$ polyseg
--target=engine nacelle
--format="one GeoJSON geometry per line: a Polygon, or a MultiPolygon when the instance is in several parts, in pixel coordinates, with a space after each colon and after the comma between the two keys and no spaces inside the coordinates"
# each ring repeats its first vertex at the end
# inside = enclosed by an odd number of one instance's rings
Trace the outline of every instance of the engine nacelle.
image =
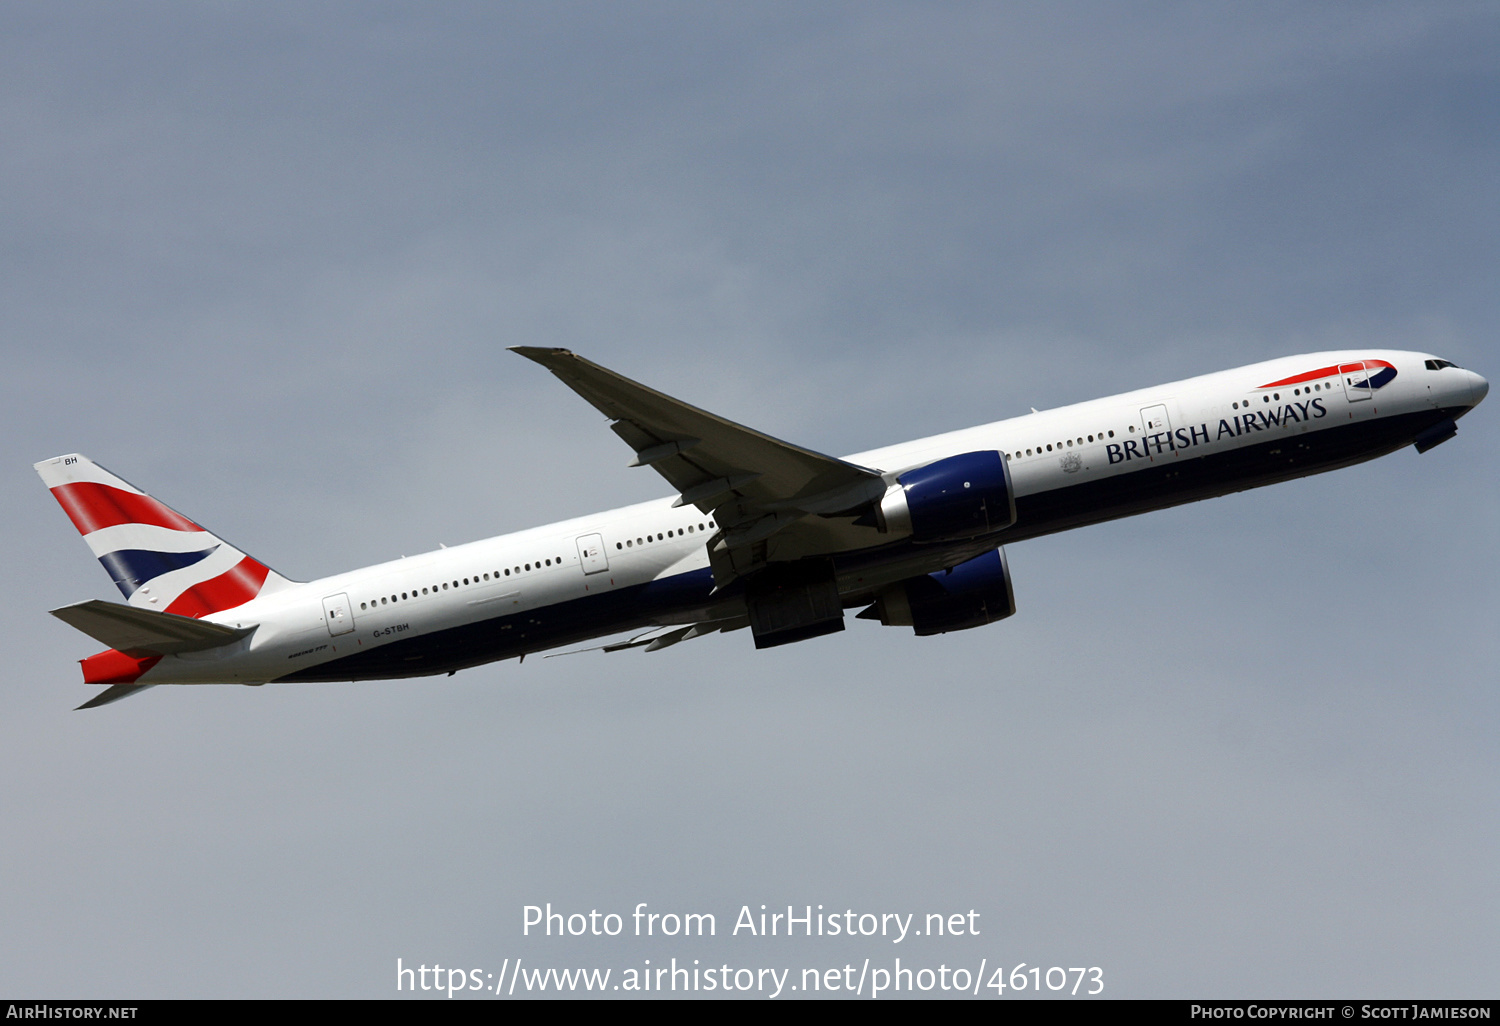
{"type": "Polygon", "coordinates": [[[977,537],[1012,525],[1016,518],[1015,500],[1007,462],[997,451],[978,451],[949,457],[904,473],[880,502],[878,520],[883,531],[909,535],[916,541],[945,541],[977,537]]]}
{"type": "Polygon", "coordinates": [[[919,637],[979,627],[1012,616],[1016,610],[1008,564],[1002,548],[977,557],[948,570],[902,581],[878,595],[874,604],[860,614],[860,618],[875,619],[888,626],[912,626],[919,637]]]}

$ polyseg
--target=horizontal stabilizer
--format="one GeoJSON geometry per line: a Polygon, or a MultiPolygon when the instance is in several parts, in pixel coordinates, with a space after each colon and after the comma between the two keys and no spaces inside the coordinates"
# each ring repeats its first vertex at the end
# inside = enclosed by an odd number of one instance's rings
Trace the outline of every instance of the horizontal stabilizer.
{"type": "MultiPolygon", "coordinates": [[[[198,619],[97,600],[90,600],[50,611],[54,616],[109,647],[130,656],[162,655],[206,650],[232,643],[250,635],[256,627],[237,629],[198,619]]],[[[94,704],[104,704],[96,699],[94,704]]]]}
{"type": "Polygon", "coordinates": [[[155,686],[154,684],[117,684],[107,688],[89,701],[77,707],[74,711],[99,707],[128,697],[155,686]]]}

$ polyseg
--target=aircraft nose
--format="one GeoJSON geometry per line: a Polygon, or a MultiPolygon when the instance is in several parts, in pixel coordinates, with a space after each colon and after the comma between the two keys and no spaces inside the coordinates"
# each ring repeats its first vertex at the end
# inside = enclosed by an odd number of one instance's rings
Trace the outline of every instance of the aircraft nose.
{"type": "Polygon", "coordinates": [[[1471,371],[1469,374],[1471,379],[1470,383],[1471,389],[1471,405],[1476,406],[1484,399],[1489,390],[1489,384],[1485,378],[1471,371]]]}

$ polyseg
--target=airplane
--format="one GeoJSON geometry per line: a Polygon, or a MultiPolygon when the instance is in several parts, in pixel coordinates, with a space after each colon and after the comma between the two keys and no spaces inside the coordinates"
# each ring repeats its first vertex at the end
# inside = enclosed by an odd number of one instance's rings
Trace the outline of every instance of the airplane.
{"type": "Polygon", "coordinates": [[[837,458],[768,436],[646,387],[563,349],[515,347],[512,351],[541,365],[609,419],[614,432],[677,492],[673,496],[301,583],[294,582],[80,454],[55,457],[34,466],[127,601],[82,601],[50,612],[109,648],[81,661],[84,682],[106,688],[78,709],[98,707],[160,684],[246,684],[361,681],[434,675],[633,632],[599,649],[656,651],[701,636],[747,628],[757,650],[843,631],[846,612],[928,636],[983,626],[1010,617],[1017,610],[1004,544],[1345,467],[1411,446],[1422,454],[1456,435],[1456,422],[1488,394],[1485,378],[1427,353],[1353,350],[1290,356],[837,458]]]}

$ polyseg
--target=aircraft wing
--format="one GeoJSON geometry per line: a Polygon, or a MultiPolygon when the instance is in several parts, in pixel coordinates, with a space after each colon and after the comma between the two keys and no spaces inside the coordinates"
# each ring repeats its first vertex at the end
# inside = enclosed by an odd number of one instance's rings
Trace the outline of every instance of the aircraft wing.
{"type": "Polygon", "coordinates": [[[131,656],[159,655],[206,650],[234,642],[251,634],[255,627],[236,629],[194,618],[98,600],[92,600],[51,610],[51,614],[109,647],[131,656]]]}
{"type": "MultiPolygon", "coordinates": [[[[888,485],[880,473],[766,435],[665,395],[582,358],[566,349],[515,347],[511,350],[544,366],[613,422],[612,429],[637,452],[632,466],[650,465],[681,493],[676,505],[692,505],[714,516],[722,531],[722,544],[729,549],[743,549],[765,539],[810,515],[854,517],[884,494],[888,485]]],[[[715,561],[716,578],[723,577],[721,562],[715,561]]]]}

